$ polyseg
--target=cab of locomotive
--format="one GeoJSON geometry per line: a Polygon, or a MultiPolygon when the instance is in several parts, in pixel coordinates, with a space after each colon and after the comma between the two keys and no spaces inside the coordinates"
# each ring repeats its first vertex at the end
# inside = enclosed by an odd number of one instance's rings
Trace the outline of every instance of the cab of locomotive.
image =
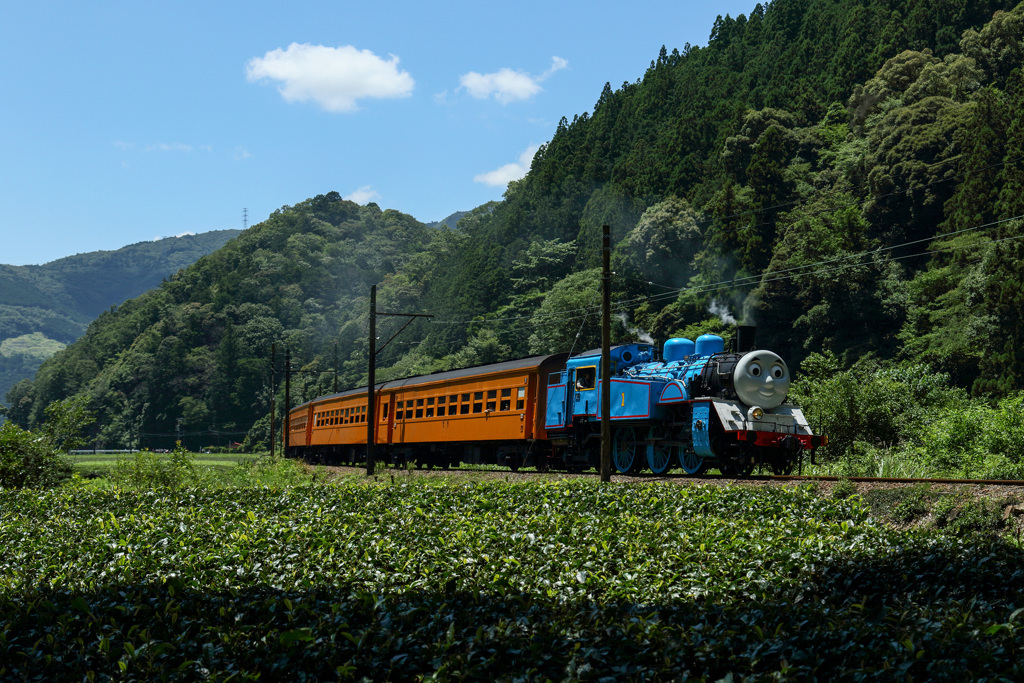
{"type": "MultiPolygon", "coordinates": [[[[596,389],[600,380],[601,349],[594,349],[569,358],[566,363],[566,368],[562,372],[561,382],[573,382],[576,391],[584,391],[596,389]]],[[[615,376],[633,366],[649,363],[656,358],[656,348],[649,344],[639,343],[626,344],[616,345],[610,349],[610,361],[611,375],[615,376]]]]}
{"type": "MultiPolygon", "coordinates": [[[[546,429],[566,429],[575,416],[598,416],[601,375],[601,349],[594,349],[568,358],[565,368],[549,375],[547,385],[546,429]]],[[[620,375],[635,366],[651,362],[656,357],[656,350],[651,344],[634,343],[618,345],[610,349],[610,376],[620,375]]]]}

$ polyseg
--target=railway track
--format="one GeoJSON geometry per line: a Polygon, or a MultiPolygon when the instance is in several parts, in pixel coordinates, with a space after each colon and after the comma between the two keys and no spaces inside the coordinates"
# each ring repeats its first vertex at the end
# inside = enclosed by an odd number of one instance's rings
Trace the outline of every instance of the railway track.
{"type": "Polygon", "coordinates": [[[1024,480],[995,480],[973,479],[871,477],[851,477],[816,475],[754,475],[743,478],[727,477],[720,475],[715,475],[696,478],[680,474],[662,475],[662,477],[669,476],[684,479],[709,479],[739,481],[812,481],[835,482],[844,480],[857,483],[878,484],[888,483],[901,484],[917,484],[924,483],[931,484],[1001,486],[1024,487],[1024,480]]]}
{"type": "MultiPolygon", "coordinates": [[[[874,477],[819,475],[762,475],[758,474],[742,477],[709,474],[694,476],[679,472],[656,474],[648,472],[620,473],[612,471],[612,481],[658,481],[671,480],[701,482],[758,482],[767,483],[790,482],[833,482],[846,481],[871,485],[878,484],[931,484],[951,486],[995,486],[1017,488],[1024,488],[1024,480],[874,477]]],[[[525,479],[540,476],[558,475],[570,477],[600,477],[599,471],[591,470],[580,472],[522,470],[514,471],[503,469],[478,469],[469,467],[409,469],[405,470],[390,467],[378,469],[378,474],[406,472],[437,476],[448,473],[471,472],[487,473],[496,477],[512,476],[525,479]]],[[[337,468],[343,470],[363,470],[354,466],[337,468]]]]}

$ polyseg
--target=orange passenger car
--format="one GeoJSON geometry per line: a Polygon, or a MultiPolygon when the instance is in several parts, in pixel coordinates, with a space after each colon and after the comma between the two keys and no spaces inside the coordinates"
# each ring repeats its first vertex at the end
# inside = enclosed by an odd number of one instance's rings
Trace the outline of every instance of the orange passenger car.
{"type": "MultiPolygon", "coordinates": [[[[542,356],[386,382],[377,385],[375,399],[377,453],[393,462],[410,462],[423,466],[486,462],[517,467],[533,455],[551,451],[544,425],[548,374],[563,367],[567,354],[542,356]]],[[[288,455],[324,462],[356,462],[365,459],[367,436],[367,389],[361,388],[315,399],[290,411],[288,455]]]]}

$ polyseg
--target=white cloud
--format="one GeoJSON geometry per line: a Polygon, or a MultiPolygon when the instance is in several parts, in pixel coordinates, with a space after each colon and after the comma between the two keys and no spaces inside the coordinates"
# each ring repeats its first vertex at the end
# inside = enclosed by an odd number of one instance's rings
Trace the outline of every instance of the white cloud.
{"type": "Polygon", "coordinates": [[[380,198],[379,193],[372,189],[372,186],[367,185],[359,188],[342,198],[363,205],[380,198]]]}
{"type": "Polygon", "coordinates": [[[212,147],[208,145],[200,145],[196,146],[183,143],[174,142],[176,143],[157,143],[146,146],[145,151],[150,152],[174,152],[189,153],[196,150],[210,152],[212,151],[212,147]]]}
{"type": "Polygon", "coordinates": [[[398,70],[399,57],[392,55],[386,61],[368,50],[359,50],[352,46],[333,47],[293,43],[285,50],[278,49],[267,52],[264,56],[251,59],[245,67],[248,81],[256,82],[268,79],[280,82],[279,91],[287,102],[314,102],[327,111],[336,112],[348,112],[356,109],[358,100],[366,98],[394,98],[410,96],[415,82],[408,72],[398,70]]]}
{"type": "Polygon", "coordinates": [[[252,156],[250,152],[243,146],[236,146],[233,157],[237,161],[243,161],[248,159],[252,156]]]}
{"type": "Polygon", "coordinates": [[[533,77],[525,73],[504,68],[497,72],[489,74],[481,74],[472,71],[460,77],[460,85],[468,91],[471,96],[477,99],[487,99],[492,96],[502,104],[507,104],[514,101],[528,99],[542,90],[533,77]]]}
{"type": "Polygon", "coordinates": [[[538,150],[540,145],[530,145],[520,156],[518,162],[507,164],[495,170],[475,175],[473,180],[490,186],[505,187],[509,182],[523,178],[530,169],[533,158],[538,150]]]}
{"type": "Polygon", "coordinates": [[[210,145],[194,145],[178,142],[167,143],[161,142],[145,145],[141,147],[135,143],[121,140],[118,140],[113,143],[116,148],[122,151],[128,151],[139,149],[145,152],[166,152],[189,153],[196,151],[212,152],[214,148],[210,145]]]}
{"type": "MultiPolygon", "coordinates": [[[[173,237],[178,238],[195,235],[198,233],[191,231],[186,231],[175,235],[173,237]]],[[[171,239],[170,237],[160,236],[156,236],[150,241],[154,242],[161,241],[167,239],[171,239]]]]}
{"type": "Polygon", "coordinates": [[[473,98],[480,99],[487,99],[493,96],[499,103],[506,104],[516,101],[529,99],[541,91],[540,83],[561,69],[567,68],[568,63],[565,59],[555,56],[549,69],[539,76],[533,76],[525,72],[504,68],[494,73],[482,74],[472,71],[460,77],[460,88],[466,89],[473,98]]]}
{"type": "Polygon", "coordinates": [[[568,67],[568,60],[556,56],[552,56],[552,66],[538,79],[542,81],[545,80],[558,71],[568,67]]]}

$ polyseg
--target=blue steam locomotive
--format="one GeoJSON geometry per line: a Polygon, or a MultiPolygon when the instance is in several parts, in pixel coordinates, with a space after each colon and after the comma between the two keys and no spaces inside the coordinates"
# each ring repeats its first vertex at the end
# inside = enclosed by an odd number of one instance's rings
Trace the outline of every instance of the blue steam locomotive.
{"type": "MultiPolygon", "coordinates": [[[[610,418],[612,425],[612,464],[620,474],[648,467],[658,475],[677,464],[689,475],[698,475],[713,467],[731,476],[748,476],[757,466],[767,466],[774,474],[790,474],[806,452],[827,444],[827,436],[816,434],[798,406],[786,402],[791,372],[778,354],[765,350],[725,352],[723,337],[705,334],[695,341],[678,338],[665,342],[660,360],[653,345],[639,343],[620,345],[611,349],[610,418]]],[[[545,427],[553,448],[552,455],[557,464],[572,471],[593,466],[599,462],[600,440],[600,349],[568,358],[565,368],[548,376],[545,427]]],[[[751,348],[753,330],[741,328],[736,349],[751,348]]]]}

